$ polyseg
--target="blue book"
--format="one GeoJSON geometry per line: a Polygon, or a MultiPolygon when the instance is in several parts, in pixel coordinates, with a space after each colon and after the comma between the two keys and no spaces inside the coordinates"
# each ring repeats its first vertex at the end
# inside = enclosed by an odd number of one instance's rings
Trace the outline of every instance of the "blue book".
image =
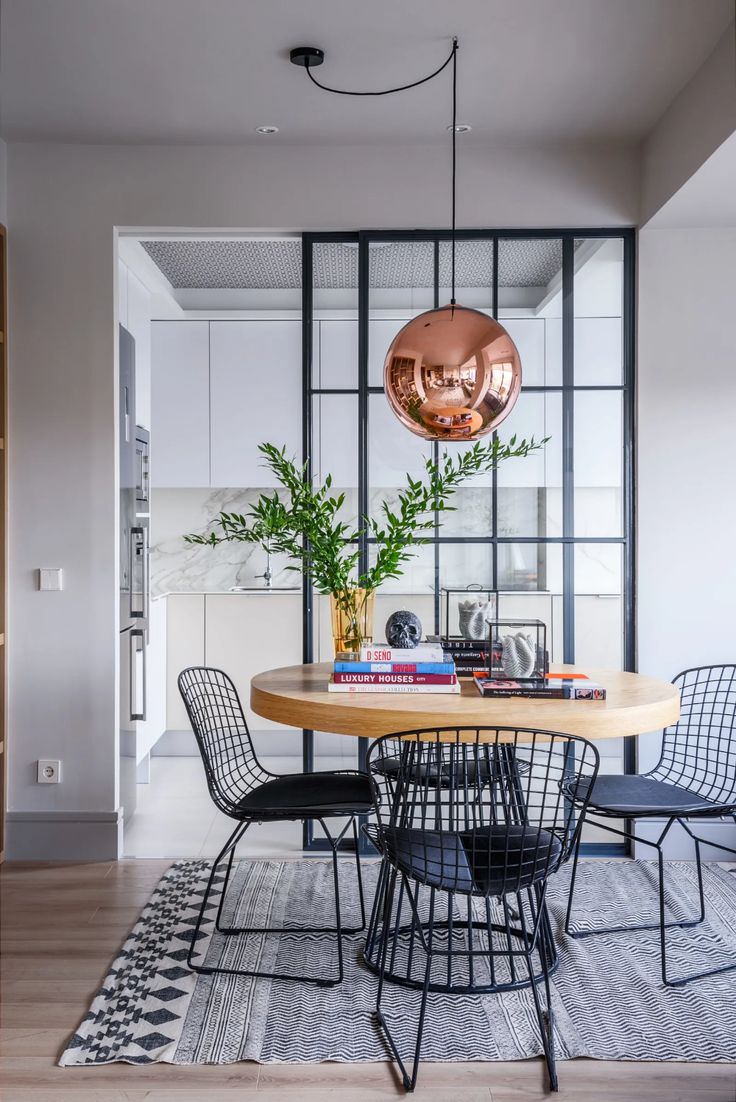
{"type": "Polygon", "coordinates": [[[339,673],[351,673],[360,674],[377,673],[404,674],[408,673],[428,675],[451,675],[456,672],[454,662],[419,662],[415,663],[407,662],[369,662],[336,660],[334,664],[334,672],[339,673]]]}

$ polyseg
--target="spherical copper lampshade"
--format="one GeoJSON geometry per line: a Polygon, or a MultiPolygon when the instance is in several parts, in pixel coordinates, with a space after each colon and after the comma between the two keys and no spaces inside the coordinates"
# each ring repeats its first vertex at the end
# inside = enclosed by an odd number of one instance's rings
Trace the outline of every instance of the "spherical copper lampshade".
{"type": "Polygon", "coordinates": [[[422,314],[410,321],[397,335],[389,348],[384,364],[384,386],[392,411],[409,430],[426,439],[465,440],[485,436],[499,425],[513,408],[521,389],[521,365],[518,350],[507,332],[496,320],[474,309],[449,305],[422,314]]]}

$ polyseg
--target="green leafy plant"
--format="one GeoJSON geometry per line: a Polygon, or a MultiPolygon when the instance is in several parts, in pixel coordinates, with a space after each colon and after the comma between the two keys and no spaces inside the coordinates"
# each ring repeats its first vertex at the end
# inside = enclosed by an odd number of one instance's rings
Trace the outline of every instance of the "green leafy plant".
{"type": "Polygon", "coordinates": [[[450,499],[460,485],[476,474],[492,471],[511,458],[524,457],[543,447],[546,441],[518,440],[513,435],[506,445],[495,437],[487,445],[477,442],[454,457],[444,452],[437,461],[426,457],[422,476],[413,479],[408,473],[406,487],[398,492],[395,504],[382,503],[380,518],[360,517],[357,527],[339,519],[346,495],[332,492],[332,478],[329,474],[320,486],[307,478],[307,467],[288,457],[285,449],[266,442],[258,445],[267,466],[276,477],[283,490],[261,495],[245,514],[220,512],[215,532],[185,535],[187,543],[213,546],[234,541],[257,544],[270,553],[284,553],[291,561],[290,568],[308,574],[318,592],[340,597],[357,588],[372,592],[389,578],[400,578],[404,564],[412,558],[418,547],[427,542],[426,534],[434,527],[434,515],[454,510],[450,499]],[[365,571],[359,570],[359,542],[365,535],[376,542],[376,562],[365,571]]]}

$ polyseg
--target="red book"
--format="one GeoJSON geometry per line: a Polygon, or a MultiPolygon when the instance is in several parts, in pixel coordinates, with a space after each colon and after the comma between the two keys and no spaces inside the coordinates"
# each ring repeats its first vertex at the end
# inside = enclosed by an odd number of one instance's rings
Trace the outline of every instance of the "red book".
{"type": "Polygon", "coordinates": [[[457,681],[456,674],[427,674],[405,673],[359,673],[337,672],[332,676],[335,684],[374,685],[418,685],[422,684],[443,685],[454,685],[457,681]]]}

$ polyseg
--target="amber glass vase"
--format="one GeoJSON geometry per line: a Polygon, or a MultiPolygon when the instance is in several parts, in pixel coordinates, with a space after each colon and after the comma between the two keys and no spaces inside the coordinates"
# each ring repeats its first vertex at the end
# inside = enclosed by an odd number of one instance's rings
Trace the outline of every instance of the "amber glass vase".
{"type": "Polygon", "coordinates": [[[373,642],[374,591],[358,587],[351,587],[330,595],[332,631],[335,654],[344,651],[358,651],[363,644],[373,642]]]}

